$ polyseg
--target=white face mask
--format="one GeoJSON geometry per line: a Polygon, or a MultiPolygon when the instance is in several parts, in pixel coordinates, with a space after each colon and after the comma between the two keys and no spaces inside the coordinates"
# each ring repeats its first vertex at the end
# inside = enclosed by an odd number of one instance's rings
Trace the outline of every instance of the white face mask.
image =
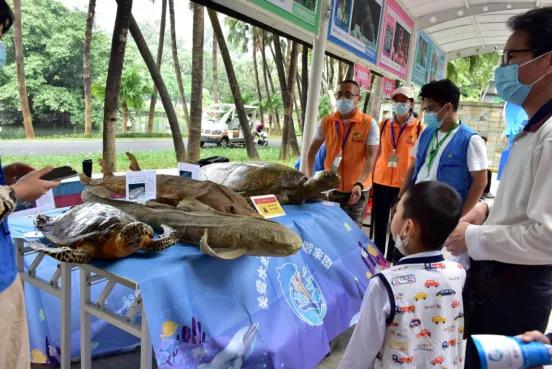
{"type": "Polygon", "coordinates": [[[402,229],[401,232],[398,234],[393,235],[393,239],[395,243],[395,246],[399,252],[403,255],[408,255],[408,253],[406,249],[406,247],[408,243],[408,238],[403,239],[401,236],[402,232],[402,229]]]}
{"type": "Polygon", "coordinates": [[[346,115],[350,113],[354,110],[355,106],[354,104],[354,100],[350,99],[340,99],[336,101],[336,107],[338,112],[343,115],[346,115]]]}

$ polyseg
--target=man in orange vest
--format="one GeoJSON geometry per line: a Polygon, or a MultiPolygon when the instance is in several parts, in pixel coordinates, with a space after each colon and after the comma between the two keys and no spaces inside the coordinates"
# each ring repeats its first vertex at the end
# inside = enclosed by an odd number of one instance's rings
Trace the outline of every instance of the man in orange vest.
{"type": "Polygon", "coordinates": [[[369,197],[368,192],[371,186],[371,176],[379,144],[379,131],[377,122],[368,115],[362,113],[357,107],[360,100],[360,88],[357,82],[350,80],[340,82],[336,95],[337,112],[323,117],[309,148],[306,169],[306,175],[310,177],[313,173],[313,166],[316,154],[323,142],[326,147],[326,157],[323,168],[333,170],[341,176],[341,186],[329,194],[330,201],[338,202],[343,210],[349,214],[354,221],[360,224],[362,220],[362,214],[369,197]]]}
{"type": "Polygon", "coordinates": [[[394,91],[391,96],[393,103],[393,115],[391,119],[386,119],[380,123],[380,147],[373,177],[373,206],[372,215],[375,219],[375,233],[374,242],[381,252],[389,261],[392,257],[394,248],[394,241],[390,236],[386,254],[387,228],[390,210],[395,202],[408,170],[414,159],[410,154],[411,150],[418,138],[423,127],[420,121],[413,116],[414,93],[411,88],[406,86],[401,86],[394,91]]]}

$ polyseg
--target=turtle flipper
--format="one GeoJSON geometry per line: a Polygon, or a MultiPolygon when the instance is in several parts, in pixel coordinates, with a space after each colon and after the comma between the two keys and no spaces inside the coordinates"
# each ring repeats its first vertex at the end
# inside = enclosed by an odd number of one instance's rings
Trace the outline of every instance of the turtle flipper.
{"type": "Polygon", "coordinates": [[[62,262],[75,263],[87,263],[92,259],[91,254],[87,252],[87,248],[79,248],[75,249],[68,247],[48,247],[44,245],[37,242],[29,242],[28,245],[36,251],[43,253],[56,259],[62,262]]]}
{"type": "Polygon", "coordinates": [[[130,162],[129,167],[130,170],[133,171],[141,171],[141,169],[138,162],[136,158],[132,153],[128,152],[126,152],[126,154],[130,162]]]}
{"type": "Polygon", "coordinates": [[[47,215],[43,214],[38,214],[36,217],[34,222],[36,227],[40,230],[43,231],[48,224],[50,223],[51,219],[51,217],[47,215]]]}
{"type": "Polygon", "coordinates": [[[177,237],[177,233],[174,229],[170,227],[165,225],[161,225],[163,232],[158,239],[152,240],[144,246],[144,249],[148,251],[158,251],[163,250],[173,245],[178,241],[177,237]]]}
{"type": "Polygon", "coordinates": [[[106,161],[103,159],[99,159],[98,162],[99,166],[100,165],[102,173],[104,178],[113,176],[114,174],[113,172],[106,161]]]}
{"type": "Polygon", "coordinates": [[[207,239],[208,237],[207,230],[205,230],[204,234],[200,241],[200,250],[205,254],[218,258],[229,260],[238,258],[246,254],[247,250],[246,248],[233,249],[229,250],[225,249],[219,249],[215,250],[208,245],[207,239]]]}

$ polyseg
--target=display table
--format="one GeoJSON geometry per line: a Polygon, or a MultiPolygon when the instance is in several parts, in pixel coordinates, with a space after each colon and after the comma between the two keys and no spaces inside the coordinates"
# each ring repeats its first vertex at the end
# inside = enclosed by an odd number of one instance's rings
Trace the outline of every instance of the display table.
{"type": "MultiPolygon", "coordinates": [[[[80,315],[83,363],[89,363],[89,354],[107,354],[111,345],[114,352],[135,345],[139,336],[143,343],[142,362],[147,368],[150,338],[159,368],[195,368],[204,369],[228,368],[230,362],[237,368],[314,368],[329,351],[329,341],[354,324],[370,276],[385,267],[386,263],[368,238],[335,203],[314,203],[301,206],[285,206],[287,216],[275,219],[298,233],[304,241],[303,247],[297,254],[286,257],[243,257],[230,261],[213,258],[202,254],[196,246],[180,244],[158,253],[136,253],[130,257],[112,262],[95,262],[81,268],[81,303],[75,302],[75,288],[72,292],[73,321],[78,320],[80,315]],[[113,336],[105,336],[94,327],[99,321],[92,321],[91,338],[87,328],[90,315],[98,316],[110,323],[127,330],[125,346],[113,336]],[[120,302],[121,290],[128,297],[122,309],[120,302]],[[141,311],[147,316],[147,325],[140,324],[141,311]]],[[[59,327],[59,310],[44,317],[51,331],[59,327]]],[[[31,335],[36,343],[42,335],[29,318],[31,335]]],[[[26,290],[28,316],[37,313],[29,310],[34,304],[30,299],[43,297],[29,295],[26,290]]],[[[80,333],[73,324],[72,332],[73,354],[78,350],[74,337],[80,333]]],[[[11,229],[26,233],[24,224],[10,224],[11,229]]],[[[59,342],[52,336],[49,343],[54,346],[59,342]]]]}

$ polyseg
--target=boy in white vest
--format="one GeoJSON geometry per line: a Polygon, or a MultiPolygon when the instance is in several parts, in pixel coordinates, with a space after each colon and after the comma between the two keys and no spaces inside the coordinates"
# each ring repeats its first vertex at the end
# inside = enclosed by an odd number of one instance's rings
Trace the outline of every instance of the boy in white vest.
{"type": "Polygon", "coordinates": [[[466,272],[460,264],[444,260],[441,250],[443,244],[458,222],[462,211],[462,201],[457,192],[448,185],[434,181],[416,183],[401,197],[391,224],[391,231],[400,252],[405,255],[397,264],[372,278],[362,304],[359,320],[340,365],[340,369],[403,368],[463,368],[462,352],[463,315],[462,292],[466,272]]]}

